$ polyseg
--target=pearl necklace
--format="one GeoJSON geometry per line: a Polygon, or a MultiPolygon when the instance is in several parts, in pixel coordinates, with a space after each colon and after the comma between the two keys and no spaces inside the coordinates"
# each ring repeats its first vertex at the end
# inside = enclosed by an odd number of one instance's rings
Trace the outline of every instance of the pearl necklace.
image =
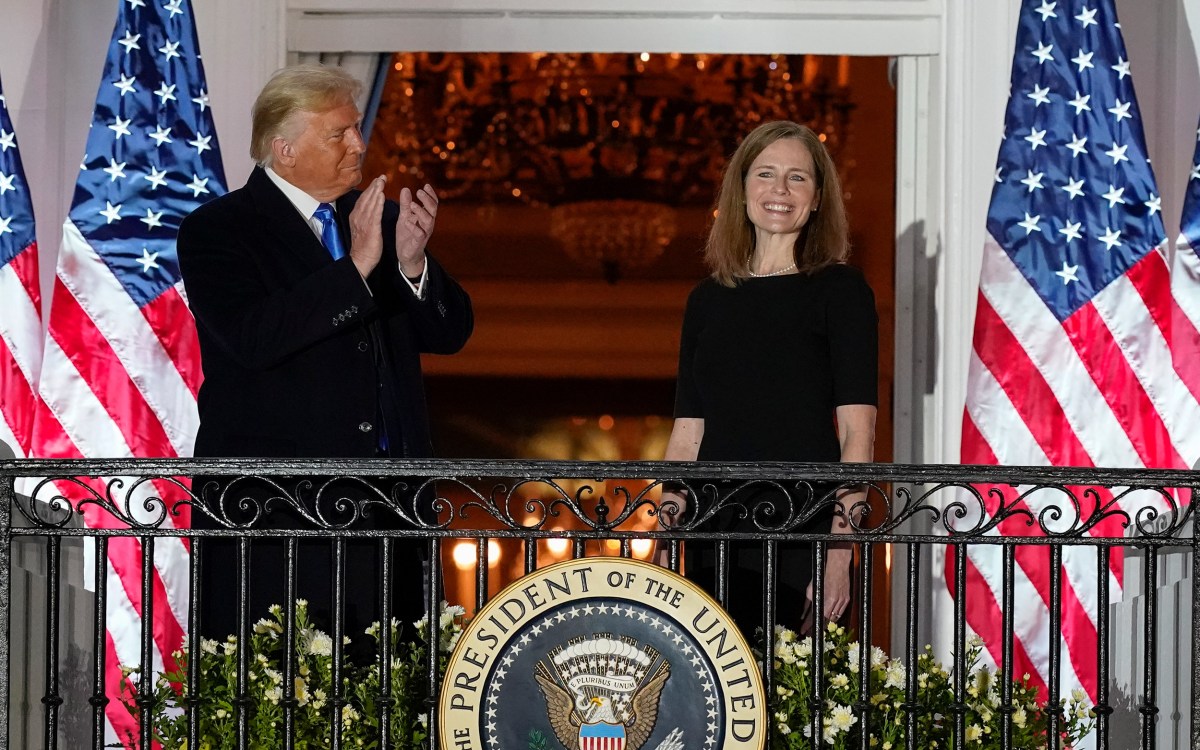
{"type": "Polygon", "coordinates": [[[797,268],[795,262],[790,265],[767,273],[756,273],[747,266],[747,272],[751,277],[760,278],[770,277],[783,274],[797,268]]]}

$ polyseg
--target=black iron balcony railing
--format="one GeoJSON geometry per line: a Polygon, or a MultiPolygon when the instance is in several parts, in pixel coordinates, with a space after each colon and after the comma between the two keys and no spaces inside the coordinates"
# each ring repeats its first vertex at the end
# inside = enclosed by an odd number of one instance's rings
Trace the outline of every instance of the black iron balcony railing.
{"type": "MultiPolygon", "coordinates": [[[[166,538],[184,538],[190,552],[185,631],[193,645],[204,630],[201,584],[212,544],[229,544],[237,627],[245,644],[260,613],[250,611],[256,578],[250,551],[267,540],[280,540],[284,607],[283,747],[293,748],[300,698],[293,687],[295,594],[301,585],[299,543],[329,539],[334,578],[331,613],[333,685],[347,664],[341,643],[345,630],[347,544],[376,544],[383,571],[391,571],[397,543],[415,540],[426,550],[426,581],[442,581],[442,549],[463,539],[475,545],[473,612],[486,605],[489,594],[488,542],[503,539],[521,547],[525,574],[538,569],[545,539],[569,539],[570,557],[583,557],[611,539],[628,558],[637,540],[653,539],[677,571],[684,550],[711,549],[717,561],[715,597],[723,604],[729,596],[731,545],[746,541],[762,548],[762,624],[769,635],[779,619],[777,561],[781,545],[805,541],[814,547],[813,603],[818,623],[826,612],[823,554],[829,545],[854,541],[856,592],[850,617],[865,667],[871,650],[880,558],[891,548],[898,552],[890,583],[904,588],[905,603],[890,623],[906,664],[903,741],[897,747],[922,748],[916,665],[923,635],[938,634],[929,614],[931,556],[946,556],[953,617],[949,642],[938,647],[954,655],[949,677],[954,699],[946,717],[954,748],[972,747],[967,717],[968,606],[977,593],[967,580],[968,552],[979,544],[999,551],[1000,652],[995,660],[1000,683],[998,747],[1013,748],[1018,710],[1013,701],[1016,596],[1021,554],[1032,548],[1052,571],[1060,571],[1065,554],[1091,550],[1095,571],[1095,747],[1170,747],[1170,737],[1190,737],[1190,747],[1200,747],[1200,672],[1189,644],[1200,641],[1200,574],[1190,501],[1200,474],[1180,471],[822,464],[585,463],[496,461],[206,460],[0,461],[0,628],[27,608],[44,608],[45,629],[29,659],[44,667],[38,738],[25,738],[23,747],[103,747],[112,684],[107,659],[107,546],[127,537],[140,542],[141,620],[153,619],[155,544],[166,538]],[[69,705],[61,690],[63,626],[63,543],[80,537],[95,540],[88,705],[69,705]],[[1111,642],[1135,639],[1137,740],[1114,739],[1111,642]],[[1163,642],[1160,561],[1173,550],[1187,552],[1190,606],[1181,616],[1191,630],[1163,642]],[[1113,634],[1109,614],[1110,577],[1121,551],[1140,560],[1138,632],[1113,634]],[[15,601],[10,583],[17,543],[34,544],[45,570],[45,601],[15,601]],[[1159,665],[1183,659],[1183,704],[1164,716],[1158,699],[1167,676],[1159,665]],[[65,710],[91,713],[90,736],[64,740],[62,722],[65,710]],[[833,512],[850,519],[850,536],[811,532],[810,520],[833,512]],[[736,530],[715,531],[711,521],[729,512],[746,519],[736,530]],[[188,510],[199,527],[179,529],[188,510]]],[[[1047,747],[1062,747],[1064,593],[1061,574],[1050,574],[1044,594],[1051,636],[1037,649],[1046,653],[1047,747]]],[[[238,649],[234,747],[252,747],[248,726],[249,648],[238,649]]],[[[17,702],[11,700],[14,645],[0,640],[0,737],[12,737],[17,702]]],[[[441,667],[437,648],[428,648],[423,662],[428,727],[437,727],[441,667]]],[[[186,687],[187,748],[201,747],[199,670],[192,669],[186,687]]],[[[438,632],[440,588],[427,585],[423,596],[429,634],[438,632]]],[[[385,572],[378,583],[381,622],[390,622],[395,579],[385,572]]],[[[149,749],[158,716],[143,709],[132,741],[149,749]]],[[[865,679],[853,709],[862,729],[876,710],[865,679]]],[[[154,664],[155,635],[149,627],[140,629],[141,665],[154,664]]],[[[136,684],[138,706],[152,707],[154,683],[144,677],[136,684]]],[[[380,747],[405,747],[383,718],[377,739],[380,747]]],[[[827,680],[818,658],[812,675],[814,695],[823,695],[827,680]]],[[[774,659],[761,662],[767,695],[773,695],[774,659]]],[[[339,713],[348,700],[337,686],[328,709],[339,713]]],[[[341,722],[334,720],[327,747],[341,747],[341,722]]],[[[385,679],[377,697],[385,708],[396,701],[385,679]]],[[[821,732],[823,702],[814,700],[812,729],[821,732]]],[[[823,653],[824,629],[812,629],[814,653],[823,653]]],[[[394,656],[383,637],[380,658],[386,666],[394,656]]],[[[868,731],[860,731],[855,746],[872,747],[868,731]]]]}

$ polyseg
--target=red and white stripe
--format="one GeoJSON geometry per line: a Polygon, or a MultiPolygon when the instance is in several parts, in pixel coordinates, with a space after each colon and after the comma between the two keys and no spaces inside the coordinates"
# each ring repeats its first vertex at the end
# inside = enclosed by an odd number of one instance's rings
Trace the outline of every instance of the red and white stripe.
{"type": "MultiPolygon", "coordinates": [[[[37,413],[33,443],[38,456],[68,458],[174,457],[191,455],[198,420],[195,401],[200,371],[194,321],[178,290],[169,290],[145,308],[140,309],[69,219],[65,224],[52,299],[39,388],[43,406],[37,413]]],[[[143,616],[141,545],[137,539],[112,539],[108,551],[108,689],[112,699],[120,689],[119,665],[140,665],[143,616]]],[[[175,668],[173,653],[182,644],[188,613],[188,552],[182,539],[160,538],[155,542],[152,574],[153,660],[152,669],[175,668]]],[[[184,494],[168,480],[140,484],[131,492],[131,478],[118,478],[124,483],[113,493],[121,511],[147,522],[157,517],[157,507],[148,512],[144,501],[155,496],[171,504],[184,494]]],[[[111,742],[124,738],[134,728],[125,709],[115,700],[106,707],[111,742]]],[[[123,527],[118,518],[93,504],[85,507],[85,522],[94,529],[123,527]]],[[[109,478],[89,481],[90,490],[106,497],[109,478]]],[[[82,489],[61,483],[58,488],[73,498],[81,498],[82,489]]],[[[168,516],[163,526],[187,526],[187,519],[168,516]]]]}
{"type": "MultiPolygon", "coordinates": [[[[1200,455],[1200,357],[1196,356],[1200,264],[1193,264],[1191,278],[1169,268],[1162,248],[1156,248],[1064,322],[1059,322],[991,236],[986,241],[965,413],[961,456],[963,463],[1050,466],[1188,468],[1200,455]]],[[[1065,548],[1061,570],[1050,570],[1048,548],[1023,547],[1016,549],[1015,674],[1029,673],[1036,684],[1048,685],[1048,647],[1053,638],[1061,645],[1060,695],[1081,687],[1094,701],[1097,694],[1097,609],[1097,575],[1109,576],[1111,598],[1120,599],[1123,561],[1115,549],[1108,571],[1098,573],[1094,548],[1065,548]],[[1049,581],[1052,574],[1061,576],[1061,632],[1050,632],[1049,581]]],[[[967,620],[998,664],[1002,656],[1000,607],[1002,571],[1001,550],[971,546],[967,560],[967,620]]],[[[1119,507],[1130,514],[1143,507],[1167,507],[1161,495],[1140,491],[1120,496],[1119,507]]],[[[1070,498],[1044,489],[1024,500],[1034,516],[1052,503],[1071,513],[1070,498]]],[[[997,534],[1028,535],[1040,533],[1020,519],[1001,524],[997,534]]],[[[1123,536],[1118,517],[1089,530],[1097,536],[1123,536]]],[[[1009,502],[1026,488],[1005,488],[1009,502]]],[[[947,580],[953,580],[953,559],[948,555],[947,580]]],[[[1114,495],[1103,492],[1096,502],[1109,503],[1114,495]]],[[[1081,507],[1083,519],[1093,512],[1094,505],[1081,507]]],[[[991,500],[986,512],[997,510],[991,500]]]]}
{"type": "Polygon", "coordinates": [[[624,750],[625,744],[625,738],[621,737],[581,737],[581,750],[624,750]]]}
{"type": "Polygon", "coordinates": [[[37,242],[33,242],[9,262],[0,267],[0,441],[12,447],[18,457],[30,456],[34,415],[37,406],[37,385],[41,364],[42,348],[41,301],[39,283],[37,242]]]}

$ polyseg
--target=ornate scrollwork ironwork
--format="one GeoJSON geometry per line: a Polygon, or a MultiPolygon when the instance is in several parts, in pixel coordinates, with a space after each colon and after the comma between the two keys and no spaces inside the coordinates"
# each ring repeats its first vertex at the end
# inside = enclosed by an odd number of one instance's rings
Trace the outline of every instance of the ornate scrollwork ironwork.
{"type": "MultiPolygon", "coordinates": [[[[1143,478],[1128,484],[1079,484],[1078,470],[1056,482],[1000,468],[992,476],[973,467],[968,481],[945,479],[901,482],[894,471],[880,471],[878,481],[860,468],[853,477],[769,475],[769,463],[743,477],[652,476],[617,478],[621,464],[594,464],[597,479],[581,480],[553,473],[554,464],[537,464],[537,471],[479,473],[479,468],[514,469],[514,465],[444,462],[444,474],[374,475],[361,472],[375,463],[351,464],[354,473],[331,473],[317,461],[310,471],[298,470],[286,476],[267,473],[198,475],[194,488],[181,476],[159,473],[136,474],[123,465],[117,476],[59,475],[27,482],[14,507],[28,525],[52,530],[79,524],[143,531],[179,525],[185,507],[208,528],[235,530],[262,526],[338,531],[372,527],[372,518],[388,518],[408,529],[434,531],[475,526],[482,519],[509,532],[557,530],[564,523],[579,533],[600,535],[633,531],[704,535],[736,521],[738,533],[806,534],[814,519],[840,515],[855,536],[933,535],[950,541],[997,535],[1041,537],[1066,543],[1087,537],[1120,536],[1132,528],[1142,538],[1163,541],[1181,536],[1191,513],[1191,486],[1177,479],[1154,486],[1143,478]]],[[[676,469],[677,465],[641,464],[638,469],[676,469]]]]}

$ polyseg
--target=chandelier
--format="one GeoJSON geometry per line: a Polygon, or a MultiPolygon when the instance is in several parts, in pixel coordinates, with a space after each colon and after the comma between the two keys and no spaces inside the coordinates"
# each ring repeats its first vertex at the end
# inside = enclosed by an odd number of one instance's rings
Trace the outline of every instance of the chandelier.
{"type": "Polygon", "coordinates": [[[432,183],[444,198],[485,203],[515,202],[549,211],[551,232],[568,256],[614,281],[625,272],[652,263],[676,235],[675,207],[712,205],[725,162],[743,135],[762,122],[789,118],[817,130],[836,160],[845,142],[852,108],[848,86],[848,59],[799,55],[615,54],[601,53],[396,53],[392,60],[373,127],[367,170],[396,175],[398,185],[432,183]]]}

